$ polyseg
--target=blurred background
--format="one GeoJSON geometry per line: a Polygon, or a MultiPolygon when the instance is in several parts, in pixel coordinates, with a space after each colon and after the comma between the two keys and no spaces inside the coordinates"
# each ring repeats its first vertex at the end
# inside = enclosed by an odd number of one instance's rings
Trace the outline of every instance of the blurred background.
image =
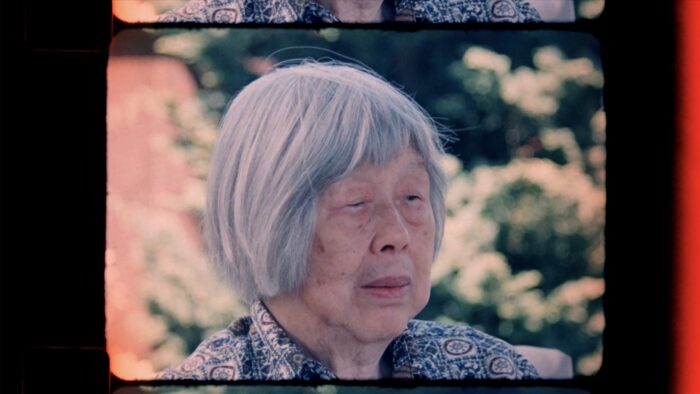
{"type": "Polygon", "coordinates": [[[125,30],[113,41],[108,69],[108,202],[106,268],[108,328],[107,335],[112,372],[123,379],[150,379],[156,371],[181,362],[203,339],[248,311],[210,268],[201,246],[200,227],[208,162],[221,112],[236,92],[280,61],[308,57],[348,60],[321,49],[328,49],[367,65],[415,98],[430,114],[454,132],[443,164],[450,177],[445,238],[434,268],[431,302],[417,318],[466,323],[514,344],[557,348],[572,357],[576,374],[593,375],[602,363],[602,333],[606,322],[602,311],[605,213],[605,118],[602,99],[603,78],[597,41],[587,34],[557,31],[438,31],[403,32],[330,29],[315,30],[281,29],[125,30]]]}
{"type": "MultiPolygon", "coordinates": [[[[544,21],[551,22],[570,22],[574,20],[596,19],[602,12],[605,4],[605,0],[526,0],[537,9],[544,21]]],[[[120,19],[127,22],[152,22],[157,20],[159,15],[165,12],[179,7],[185,4],[188,0],[112,0],[113,8],[113,13],[120,19]]]]}

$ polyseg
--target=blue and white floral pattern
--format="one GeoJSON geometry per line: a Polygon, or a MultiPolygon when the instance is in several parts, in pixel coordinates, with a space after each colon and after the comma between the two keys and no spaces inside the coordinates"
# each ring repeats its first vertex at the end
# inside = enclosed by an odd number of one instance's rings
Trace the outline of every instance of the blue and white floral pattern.
{"type": "MultiPolygon", "coordinates": [[[[305,355],[276,322],[261,301],[251,305],[251,314],[235,321],[225,329],[216,333],[201,343],[194,352],[179,365],[167,369],[159,374],[157,380],[328,380],[339,379],[328,367],[305,355]]],[[[532,364],[505,342],[468,326],[416,320],[410,320],[404,332],[391,343],[388,350],[393,368],[393,378],[406,379],[444,380],[465,379],[526,379],[539,377],[532,364]]]]}
{"type": "MultiPolygon", "coordinates": [[[[296,22],[309,23],[340,23],[339,19],[328,9],[314,0],[190,0],[185,5],[165,13],[159,18],[159,22],[238,23],[292,23],[296,22]]],[[[492,22],[540,22],[541,18],[536,9],[525,0],[396,0],[395,11],[395,20],[405,22],[449,23],[492,22]]]]}

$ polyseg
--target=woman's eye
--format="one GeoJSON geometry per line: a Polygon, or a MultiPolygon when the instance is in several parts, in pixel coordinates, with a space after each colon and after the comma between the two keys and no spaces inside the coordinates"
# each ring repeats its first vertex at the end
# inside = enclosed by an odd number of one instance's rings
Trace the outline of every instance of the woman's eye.
{"type": "Polygon", "coordinates": [[[346,206],[352,211],[359,211],[363,209],[365,207],[366,203],[365,201],[360,201],[352,203],[351,203],[346,206]]]}
{"type": "Polygon", "coordinates": [[[417,195],[407,195],[406,198],[407,200],[412,202],[415,201],[420,201],[421,199],[421,197],[417,195]]]}

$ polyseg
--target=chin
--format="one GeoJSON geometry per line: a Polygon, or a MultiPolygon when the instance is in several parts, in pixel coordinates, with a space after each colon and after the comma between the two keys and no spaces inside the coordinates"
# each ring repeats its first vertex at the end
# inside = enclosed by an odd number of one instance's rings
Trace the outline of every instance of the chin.
{"type": "Polygon", "coordinates": [[[365,317],[359,324],[358,331],[367,340],[392,339],[402,334],[406,327],[408,322],[414,315],[404,310],[386,310],[374,313],[365,317]]]}
{"type": "Polygon", "coordinates": [[[362,341],[367,342],[373,342],[384,341],[389,342],[402,334],[406,326],[396,325],[380,325],[364,325],[358,328],[356,337],[362,341]]]}

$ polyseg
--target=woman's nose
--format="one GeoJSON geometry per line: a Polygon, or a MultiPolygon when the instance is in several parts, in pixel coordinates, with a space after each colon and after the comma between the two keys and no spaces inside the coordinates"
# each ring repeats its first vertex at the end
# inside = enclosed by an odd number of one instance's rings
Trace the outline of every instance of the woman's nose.
{"type": "Polygon", "coordinates": [[[377,254],[382,253],[392,253],[400,251],[407,247],[410,239],[410,235],[405,221],[401,214],[399,207],[394,204],[388,203],[378,205],[376,213],[377,217],[377,223],[375,235],[372,244],[372,252],[377,254]]]}

